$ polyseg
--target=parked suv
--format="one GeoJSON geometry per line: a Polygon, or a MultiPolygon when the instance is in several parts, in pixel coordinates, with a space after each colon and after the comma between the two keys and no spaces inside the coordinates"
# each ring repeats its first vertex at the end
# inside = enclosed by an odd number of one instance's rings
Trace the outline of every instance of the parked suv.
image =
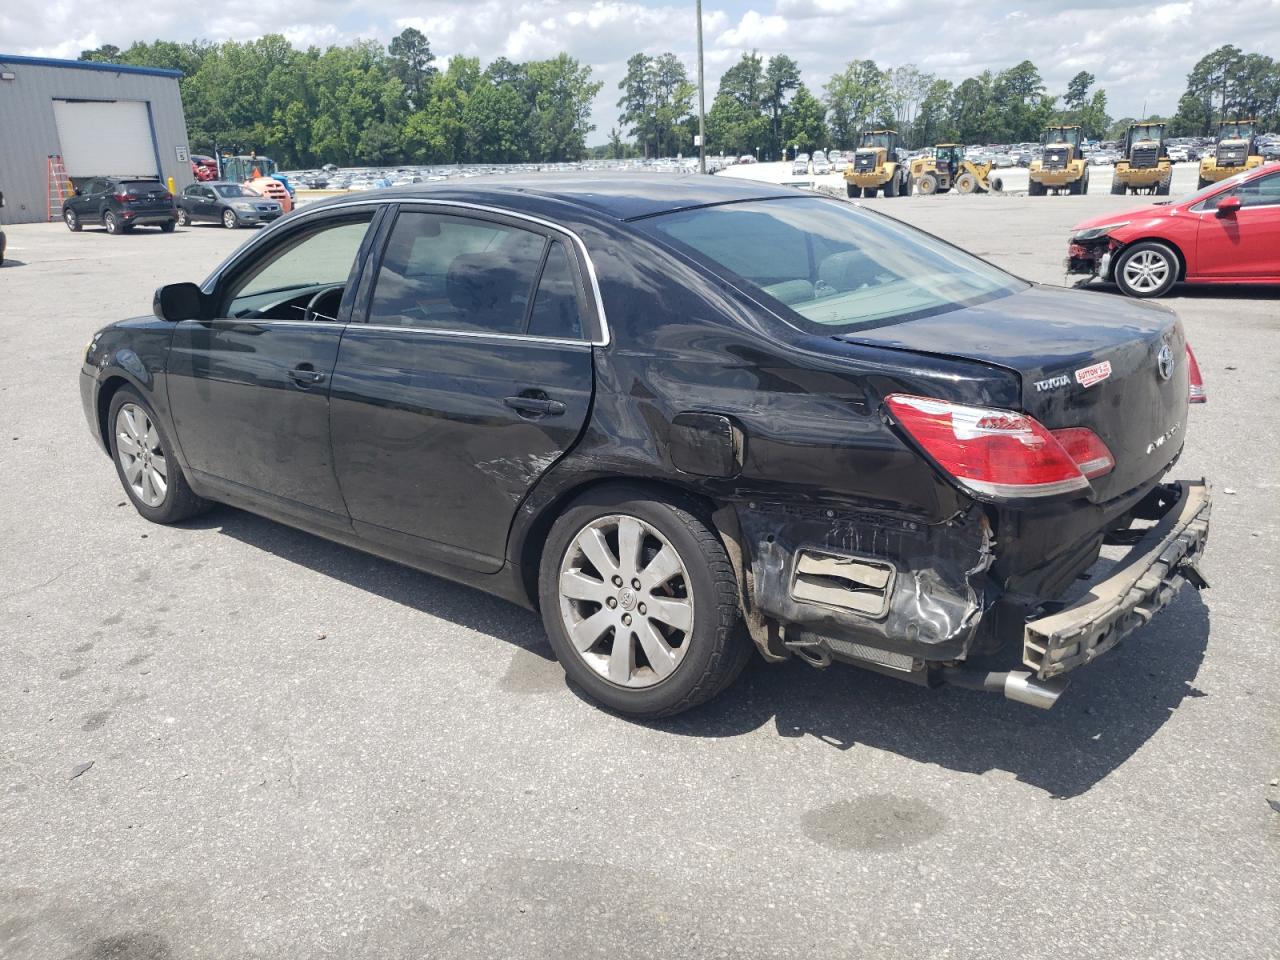
{"type": "Polygon", "coordinates": [[[76,187],[74,195],[64,202],[62,212],[64,221],[72,232],[78,232],[87,224],[101,224],[108,233],[116,235],[129,232],[136,226],[143,225],[159,226],[164,232],[173,232],[177,221],[177,210],[172,195],[160,180],[143,178],[101,177],[82,181],[82,185],[76,187]]]}

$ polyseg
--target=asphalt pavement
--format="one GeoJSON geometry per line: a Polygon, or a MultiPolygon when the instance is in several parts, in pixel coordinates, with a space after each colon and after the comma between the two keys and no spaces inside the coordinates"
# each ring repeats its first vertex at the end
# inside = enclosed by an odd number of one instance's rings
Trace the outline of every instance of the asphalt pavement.
{"type": "MultiPolygon", "coordinates": [[[[156,284],[201,278],[246,236],[214,226],[113,237],[54,224],[8,227],[13,264],[0,269],[0,826],[0,956],[8,960],[212,960],[346,957],[873,958],[1260,958],[1280,956],[1280,799],[1277,538],[1280,533],[1280,288],[1179,290],[1164,302],[1181,313],[1204,373],[1211,402],[1191,410],[1178,477],[1209,476],[1217,491],[1202,594],[1186,589],[1168,611],[1077,676],[1058,707],[1047,713],[974,691],[926,691],[852,668],[754,664],[736,686],[704,709],[661,723],[637,724],[600,712],[566,685],[533,613],[226,507],[174,529],[147,524],[127,505],[109,461],[91,441],[78,403],[78,363],[92,331],[114,318],[146,312],[156,284]]],[[[1135,202],[1099,191],[1081,197],[947,196],[865,201],[1040,282],[1061,283],[1067,231],[1076,220],[1135,202]]]]}

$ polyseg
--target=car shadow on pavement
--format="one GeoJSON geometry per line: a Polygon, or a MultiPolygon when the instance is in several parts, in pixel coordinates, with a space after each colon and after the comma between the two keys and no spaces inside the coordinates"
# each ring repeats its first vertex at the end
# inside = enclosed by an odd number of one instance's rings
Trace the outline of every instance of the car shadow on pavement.
{"type": "MultiPolygon", "coordinates": [[[[1175,299],[1200,300],[1216,299],[1227,300],[1280,300],[1280,284],[1191,284],[1178,282],[1163,300],[1175,299]]],[[[1095,282],[1083,288],[1091,292],[1108,293],[1122,298],[1126,295],[1114,284],[1103,284],[1095,282]]]]}
{"type": "MultiPolygon", "coordinates": [[[[992,694],[949,687],[931,690],[842,664],[820,671],[795,660],[772,665],[755,658],[737,682],[709,704],[667,720],[640,724],[650,729],[685,737],[724,738],[744,735],[772,724],[780,737],[812,737],[841,751],[864,746],[965,773],[980,774],[999,769],[1059,799],[1083,794],[1130,758],[1185,701],[1207,696],[1193,685],[1209,640],[1209,610],[1197,592],[1185,586],[1174,603],[1115,649],[1072,675],[1070,686],[1052,711],[1042,711],[992,694]]],[[[212,530],[394,602],[494,637],[547,661],[554,660],[538,615],[474,590],[232,508],[223,507],[187,525],[212,530]]],[[[585,695],[566,681],[565,689],[586,700],[585,695]]]]}

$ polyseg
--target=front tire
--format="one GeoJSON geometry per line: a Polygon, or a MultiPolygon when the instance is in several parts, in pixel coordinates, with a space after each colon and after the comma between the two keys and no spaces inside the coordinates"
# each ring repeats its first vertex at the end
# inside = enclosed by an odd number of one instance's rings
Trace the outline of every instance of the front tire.
{"type": "Polygon", "coordinates": [[[1126,187],[1123,182],[1113,177],[1110,191],[1112,195],[1124,195],[1126,192],[1126,187]]]}
{"type": "Polygon", "coordinates": [[[883,188],[885,198],[897,198],[899,191],[899,181],[897,177],[891,177],[885,184],[883,188]]]}
{"type": "Polygon", "coordinates": [[[1163,296],[1171,289],[1178,279],[1179,261],[1174,251],[1164,244],[1152,241],[1136,243],[1123,251],[1113,267],[1112,274],[1117,285],[1126,295],[1137,298],[1151,298],[1163,296]]]}
{"type": "Polygon", "coordinates": [[[222,222],[225,228],[230,229],[235,229],[238,225],[238,219],[234,211],[228,209],[224,211],[222,218],[222,222]]]}
{"type": "Polygon", "coordinates": [[[921,176],[917,185],[918,192],[922,195],[932,195],[937,193],[940,185],[937,176],[931,172],[927,172],[921,176]]]}
{"type": "Polygon", "coordinates": [[[750,644],[740,630],[737,580],[721,541],[694,502],[654,498],[647,489],[626,485],[598,489],[583,496],[558,519],[546,541],[540,570],[539,591],[542,616],[553,649],[567,675],[592,698],[614,712],[640,719],[654,719],[683,712],[715,696],[734,680],[750,657],[750,644]]]}
{"type": "Polygon", "coordinates": [[[81,232],[83,228],[82,224],[78,216],[74,210],[69,208],[64,211],[64,221],[71,232],[81,232]]]}
{"type": "Polygon", "coordinates": [[[110,429],[109,444],[119,479],[127,495],[141,516],[153,522],[163,524],[176,523],[207,511],[212,505],[192,491],[180,466],[172,454],[173,449],[152,410],[132,387],[121,387],[112,398],[107,423],[110,429]]]}
{"type": "Polygon", "coordinates": [[[956,190],[963,195],[969,195],[977,191],[979,187],[979,183],[976,177],[972,174],[968,172],[964,172],[957,177],[955,183],[956,190]]]}
{"type": "Polygon", "coordinates": [[[854,199],[861,198],[862,192],[861,188],[851,184],[846,184],[847,198],[854,199]]]}

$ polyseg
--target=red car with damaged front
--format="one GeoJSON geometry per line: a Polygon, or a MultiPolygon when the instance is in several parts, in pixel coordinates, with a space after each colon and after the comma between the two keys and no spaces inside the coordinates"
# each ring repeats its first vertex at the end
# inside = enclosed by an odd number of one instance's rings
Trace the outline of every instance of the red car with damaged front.
{"type": "Polygon", "coordinates": [[[1079,223],[1073,230],[1067,258],[1067,272],[1116,283],[1123,292],[1133,297],[1157,297],[1168,293],[1177,282],[1216,284],[1280,284],[1280,163],[1270,163],[1211,185],[1185,198],[1107,214],[1079,223]]]}

